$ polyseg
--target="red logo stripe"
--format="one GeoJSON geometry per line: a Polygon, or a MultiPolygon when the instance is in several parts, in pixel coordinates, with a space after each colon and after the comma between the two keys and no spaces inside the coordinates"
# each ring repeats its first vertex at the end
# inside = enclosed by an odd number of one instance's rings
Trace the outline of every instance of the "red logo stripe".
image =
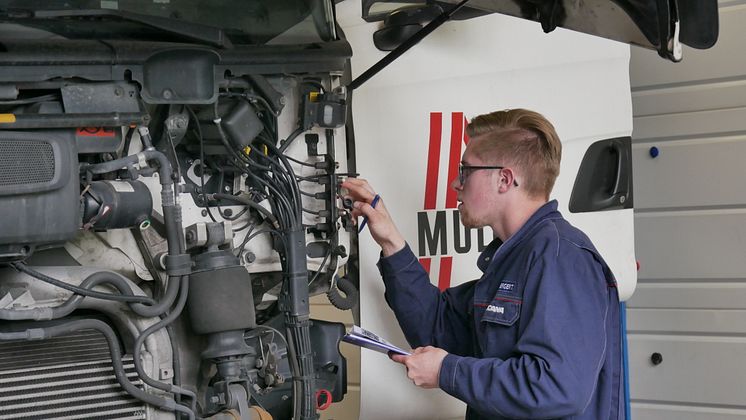
{"type": "MultiPolygon", "coordinates": [[[[468,134],[467,134],[465,129],[464,130],[463,139],[465,144],[468,145],[470,139],[469,138],[468,134]]],[[[468,121],[465,116],[464,119],[464,127],[466,127],[468,125],[468,121]]]]}
{"type": "Polygon", "coordinates": [[[438,112],[430,112],[430,130],[428,158],[425,189],[424,210],[432,210],[436,208],[437,192],[439,166],[441,143],[442,121],[442,113],[438,112]]]}
{"type": "Polygon", "coordinates": [[[457,193],[454,189],[450,187],[450,182],[456,178],[458,173],[458,167],[461,156],[461,146],[463,139],[464,116],[462,112],[454,112],[452,115],[451,138],[449,159],[448,176],[446,184],[446,208],[456,208],[457,202],[457,193]]]}
{"type": "Polygon", "coordinates": [[[440,263],[440,268],[438,284],[438,288],[442,291],[446,290],[450,286],[452,266],[452,256],[442,256],[440,263]]]}
{"type": "Polygon", "coordinates": [[[419,261],[420,263],[428,274],[429,276],[431,268],[431,263],[432,259],[428,257],[426,258],[420,258],[419,261]]]}

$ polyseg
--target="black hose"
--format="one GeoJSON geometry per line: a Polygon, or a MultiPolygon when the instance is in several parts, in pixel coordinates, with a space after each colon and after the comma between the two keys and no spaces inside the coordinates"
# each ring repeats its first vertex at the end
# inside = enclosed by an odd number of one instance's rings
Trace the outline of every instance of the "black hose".
{"type": "MultiPolygon", "coordinates": [[[[147,384],[155,388],[170,392],[184,395],[191,398],[193,405],[193,411],[196,407],[196,395],[191,391],[182,388],[175,384],[173,385],[161,382],[149,377],[143,368],[140,356],[142,346],[146,338],[154,332],[167,326],[173,322],[182,312],[187,300],[189,277],[184,275],[180,280],[181,284],[179,288],[180,292],[179,299],[175,307],[167,316],[157,323],[152,325],[139,334],[134,344],[133,357],[135,367],[140,378],[147,384]]],[[[175,347],[171,351],[176,352],[175,347]]]]}
{"type": "MultiPolygon", "coordinates": [[[[177,348],[175,337],[175,332],[172,327],[172,325],[167,325],[166,327],[167,333],[171,347],[172,351],[173,371],[173,382],[177,387],[181,387],[181,365],[180,354],[177,348]]],[[[177,394],[174,397],[177,404],[181,404],[181,395],[177,394]]],[[[181,420],[182,418],[179,412],[176,417],[177,420],[181,420]]],[[[196,407],[191,410],[196,412],[196,407]]]]}
{"type": "Polygon", "coordinates": [[[162,314],[171,307],[179,291],[180,282],[178,277],[171,276],[168,280],[168,284],[164,295],[160,301],[149,306],[145,305],[137,304],[130,305],[132,310],[138,315],[144,317],[154,317],[162,314]]]}
{"type": "Polygon", "coordinates": [[[277,218],[268,210],[252,200],[248,198],[239,196],[235,196],[230,194],[217,193],[215,194],[209,194],[210,198],[221,200],[233,201],[239,203],[249,206],[255,209],[268,219],[275,228],[279,228],[280,226],[277,218]]]}
{"type": "Polygon", "coordinates": [[[354,307],[358,302],[358,298],[359,292],[353,283],[345,277],[339,277],[336,281],[336,287],[331,287],[327,293],[327,296],[330,302],[337,308],[341,310],[348,310],[354,307]],[[344,297],[340,292],[340,291],[344,293],[344,297]]]}
{"type": "Polygon", "coordinates": [[[279,151],[282,153],[286,152],[285,151],[300,134],[304,131],[303,127],[298,127],[297,129],[292,132],[282,144],[279,148],[279,151]]]}
{"type": "Polygon", "coordinates": [[[123,290],[118,286],[122,285],[111,277],[105,281],[112,284],[122,292],[128,292],[128,295],[121,294],[119,295],[94,291],[87,288],[72,285],[53,278],[28,267],[25,263],[19,262],[15,262],[10,264],[14,268],[21,272],[52,285],[72,292],[78,295],[107,300],[129,303],[139,303],[152,304],[153,300],[149,297],[145,296],[138,296],[132,295],[131,289],[126,285],[127,289],[123,290]]]}
{"type": "MultiPolygon", "coordinates": [[[[23,310],[19,309],[0,309],[0,319],[7,320],[48,320],[61,318],[70,314],[80,305],[85,296],[79,294],[75,294],[63,303],[54,307],[46,307],[23,310]]],[[[88,290],[99,284],[108,284],[113,286],[119,291],[121,295],[133,296],[134,295],[126,279],[117,273],[103,271],[92,274],[81,282],[80,288],[88,290]]],[[[143,295],[142,298],[148,298],[152,304],[153,300],[143,295]]]]}

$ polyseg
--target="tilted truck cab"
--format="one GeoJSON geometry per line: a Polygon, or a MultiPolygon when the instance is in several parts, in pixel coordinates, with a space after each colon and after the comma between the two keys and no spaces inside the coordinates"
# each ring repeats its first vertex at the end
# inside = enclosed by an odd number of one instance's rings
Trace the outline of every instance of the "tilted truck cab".
{"type": "MultiPolygon", "coordinates": [[[[469,279],[473,255],[491,234],[459,230],[446,185],[464,143],[463,124],[471,116],[505,107],[531,107],[555,120],[567,150],[556,195],[567,206],[583,152],[597,140],[628,136],[630,129],[625,45],[563,30],[546,37],[535,23],[491,13],[506,13],[540,21],[545,30],[573,24],[574,9],[559,2],[525,2],[503,11],[500,2],[476,2],[444,27],[366,83],[352,80],[385,54],[373,48],[373,30],[382,29],[392,49],[408,40],[395,26],[424,26],[435,18],[388,18],[383,27],[360,20],[360,12],[373,21],[374,2],[270,1],[203,3],[187,1],[79,1],[61,3],[4,1],[0,3],[0,299],[0,373],[8,379],[0,387],[0,418],[239,418],[315,419],[324,408],[348,395],[347,363],[337,347],[345,325],[310,319],[310,297],[324,294],[340,311],[357,307],[360,287],[359,322],[382,335],[402,342],[389,313],[383,309],[380,286],[371,268],[375,249],[367,236],[358,236],[338,183],[359,173],[375,182],[397,215],[435,282],[445,286],[469,279]]],[[[386,358],[362,353],[360,418],[457,418],[459,406],[412,389],[386,358]]],[[[572,216],[582,228],[602,227],[594,238],[627,282],[626,296],[634,289],[633,249],[617,232],[631,235],[631,191],[623,191],[624,182],[612,182],[613,212],[572,216]]],[[[639,29],[651,47],[674,54],[673,9],[669,6],[656,31],[639,29]]],[[[603,191],[622,171],[623,144],[600,158],[616,165],[607,173],[585,175],[589,186],[603,191]]],[[[447,11],[453,3],[437,2],[438,11],[447,11]]]]}

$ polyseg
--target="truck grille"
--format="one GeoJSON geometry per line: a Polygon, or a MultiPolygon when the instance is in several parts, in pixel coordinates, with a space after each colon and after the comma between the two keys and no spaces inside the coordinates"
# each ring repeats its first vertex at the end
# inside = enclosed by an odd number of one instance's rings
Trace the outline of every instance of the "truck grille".
{"type": "MultiPolygon", "coordinates": [[[[0,342],[0,419],[145,419],[145,407],[143,403],[128,395],[120,386],[115,378],[106,340],[99,332],[89,330],[62,337],[39,341],[16,341],[0,342]]],[[[142,382],[138,379],[131,356],[127,355],[122,358],[126,374],[135,385],[142,388],[142,382]]]]}

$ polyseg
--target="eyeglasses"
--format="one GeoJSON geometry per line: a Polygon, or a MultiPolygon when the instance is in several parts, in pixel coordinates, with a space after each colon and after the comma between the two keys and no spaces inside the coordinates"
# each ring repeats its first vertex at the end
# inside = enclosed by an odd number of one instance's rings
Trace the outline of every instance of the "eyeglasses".
{"type": "MultiPolygon", "coordinates": [[[[479,166],[459,164],[458,171],[458,178],[460,185],[464,185],[467,178],[471,171],[477,170],[498,169],[504,169],[504,166],[479,166]]],[[[514,179],[514,186],[518,187],[518,182],[514,179]]]]}

